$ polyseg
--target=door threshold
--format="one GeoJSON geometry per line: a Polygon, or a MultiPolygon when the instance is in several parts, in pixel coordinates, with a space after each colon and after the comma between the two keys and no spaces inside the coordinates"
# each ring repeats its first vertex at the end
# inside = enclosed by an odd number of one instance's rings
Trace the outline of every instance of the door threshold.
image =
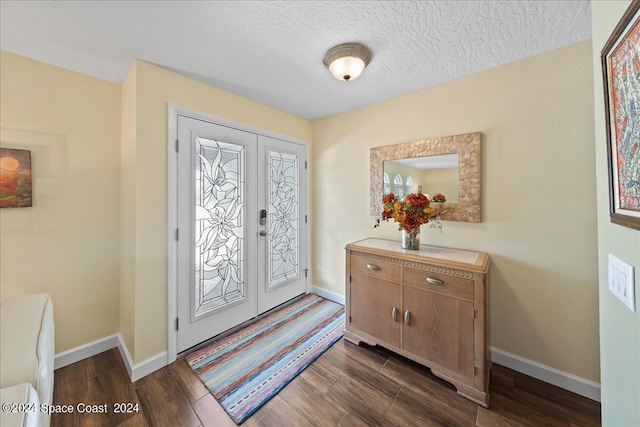
{"type": "Polygon", "coordinates": [[[262,319],[275,311],[282,309],[308,295],[309,294],[305,292],[253,318],[238,325],[204,341],[177,354],[177,358],[181,358],[185,357],[192,352],[197,351],[208,346],[214,342],[238,331],[262,319]]]}

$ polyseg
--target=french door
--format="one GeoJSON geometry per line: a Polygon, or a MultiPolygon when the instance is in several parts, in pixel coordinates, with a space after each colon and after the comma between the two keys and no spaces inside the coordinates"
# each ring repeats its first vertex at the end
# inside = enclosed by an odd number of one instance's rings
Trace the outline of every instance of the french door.
{"type": "Polygon", "coordinates": [[[246,321],[306,291],[307,239],[305,214],[306,186],[305,162],[306,146],[178,114],[177,123],[178,140],[177,193],[177,313],[178,317],[177,352],[182,351],[246,321]]]}

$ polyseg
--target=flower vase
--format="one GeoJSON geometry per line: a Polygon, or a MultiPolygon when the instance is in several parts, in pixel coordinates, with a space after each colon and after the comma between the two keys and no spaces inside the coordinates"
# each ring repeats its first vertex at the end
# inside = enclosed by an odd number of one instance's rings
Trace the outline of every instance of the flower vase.
{"type": "Polygon", "coordinates": [[[402,249],[417,250],[420,248],[420,226],[410,230],[402,229],[402,249]]]}

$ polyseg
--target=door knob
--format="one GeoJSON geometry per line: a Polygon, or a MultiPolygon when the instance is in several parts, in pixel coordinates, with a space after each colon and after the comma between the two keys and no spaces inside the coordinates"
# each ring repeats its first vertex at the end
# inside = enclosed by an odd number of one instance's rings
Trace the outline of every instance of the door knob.
{"type": "Polygon", "coordinates": [[[263,230],[262,229],[259,233],[259,235],[264,237],[265,236],[267,235],[267,232],[263,230]]]}

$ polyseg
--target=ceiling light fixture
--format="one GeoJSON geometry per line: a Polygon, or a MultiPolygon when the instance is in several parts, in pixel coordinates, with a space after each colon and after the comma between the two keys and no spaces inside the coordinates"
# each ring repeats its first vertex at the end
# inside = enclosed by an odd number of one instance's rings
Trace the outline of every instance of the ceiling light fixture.
{"type": "Polygon", "coordinates": [[[353,43],[344,43],[336,46],[328,50],[324,57],[323,61],[324,65],[328,67],[333,76],[339,80],[345,81],[349,81],[358,77],[371,60],[371,53],[369,49],[361,44],[353,43]]]}

